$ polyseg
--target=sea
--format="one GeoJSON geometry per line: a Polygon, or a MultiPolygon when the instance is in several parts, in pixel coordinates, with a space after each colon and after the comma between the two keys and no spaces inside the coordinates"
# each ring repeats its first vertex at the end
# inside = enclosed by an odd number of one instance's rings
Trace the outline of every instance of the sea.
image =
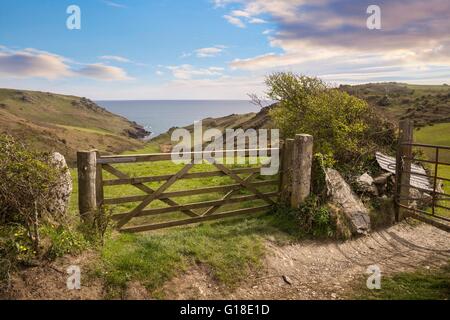
{"type": "Polygon", "coordinates": [[[259,111],[260,107],[247,100],[122,100],[120,101],[96,101],[96,103],[109,111],[124,117],[139,124],[152,133],[150,137],[151,138],[165,132],[172,127],[181,127],[193,124],[196,121],[211,117],[221,117],[233,114],[242,114],[259,111]]]}

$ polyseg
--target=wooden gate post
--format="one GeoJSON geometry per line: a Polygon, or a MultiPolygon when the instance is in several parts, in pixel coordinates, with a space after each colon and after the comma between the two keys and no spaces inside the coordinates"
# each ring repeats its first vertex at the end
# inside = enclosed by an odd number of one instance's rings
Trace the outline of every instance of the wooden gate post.
{"type": "Polygon", "coordinates": [[[104,199],[103,180],[103,169],[101,164],[97,162],[97,161],[100,157],[100,152],[97,150],[95,150],[96,156],[96,176],[95,182],[96,188],[96,209],[100,209],[103,204],[104,199]]]}
{"type": "Polygon", "coordinates": [[[297,134],[294,141],[292,164],[292,183],[291,206],[293,208],[299,208],[300,204],[304,202],[306,198],[310,195],[311,189],[311,175],[313,155],[313,138],[311,135],[303,134],[297,134]]]}
{"type": "Polygon", "coordinates": [[[284,143],[282,151],[281,166],[280,188],[279,187],[280,193],[280,201],[285,205],[290,205],[292,189],[292,165],[293,155],[294,139],[286,139],[284,143]]]}
{"type": "Polygon", "coordinates": [[[97,170],[96,155],[96,151],[82,151],[77,153],[78,182],[78,188],[79,198],[78,198],[80,214],[83,220],[90,221],[97,208],[96,183],[97,170]]]}
{"type": "Polygon", "coordinates": [[[402,221],[405,218],[406,208],[409,204],[408,200],[410,191],[410,181],[411,163],[412,153],[413,133],[414,124],[412,120],[403,120],[399,122],[399,135],[396,159],[396,195],[395,193],[396,201],[396,222],[402,221]]]}

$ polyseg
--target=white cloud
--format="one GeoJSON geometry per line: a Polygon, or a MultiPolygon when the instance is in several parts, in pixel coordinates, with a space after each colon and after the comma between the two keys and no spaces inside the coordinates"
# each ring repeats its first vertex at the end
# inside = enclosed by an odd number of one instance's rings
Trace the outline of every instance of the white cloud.
{"type": "Polygon", "coordinates": [[[132,62],[128,59],[120,56],[115,56],[107,55],[105,56],[100,56],[99,59],[104,60],[120,62],[124,63],[128,63],[132,62]]]}
{"type": "Polygon", "coordinates": [[[268,22],[260,18],[251,18],[250,20],[249,18],[249,23],[252,24],[264,24],[268,22]]]}
{"type": "Polygon", "coordinates": [[[126,73],[123,69],[117,67],[109,66],[99,63],[95,64],[90,64],[86,65],[77,71],[78,74],[91,78],[102,80],[110,81],[125,80],[129,80],[131,79],[126,73]]]}
{"type": "Polygon", "coordinates": [[[238,18],[233,16],[228,15],[224,15],[224,17],[229,23],[234,25],[240,28],[244,28],[246,27],[244,23],[238,18]]]}
{"type": "Polygon", "coordinates": [[[207,78],[216,77],[221,75],[224,69],[219,67],[197,68],[191,65],[187,64],[176,66],[169,66],[167,67],[172,73],[175,78],[178,79],[186,80],[200,77],[203,78],[207,78]]]}
{"type": "Polygon", "coordinates": [[[225,48],[226,50],[226,46],[220,45],[216,45],[218,46],[202,48],[195,50],[196,56],[200,58],[213,57],[214,57],[218,55],[224,51],[225,48]]]}
{"type": "Polygon", "coordinates": [[[117,80],[126,80],[130,78],[123,69],[99,63],[95,64],[83,64],[74,62],[64,57],[43,51],[29,48],[19,51],[11,50],[7,48],[3,48],[0,52],[0,76],[14,78],[38,78],[53,79],[75,77],[79,76],[102,80],[106,80],[110,81],[117,80]]]}
{"type": "Polygon", "coordinates": [[[126,8],[128,7],[124,5],[119,3],[107,0],[103,0],[103,2],[109,6],[117,8],[126,8]]]}
{"type": "Polygon", "coordinates": [[[42,53],[34,53],[23,50],[25,51],[7,52],[0,52],[0,75],[3,75],[15,77],[37,77],[50,79],[54,79],[67,76],[71,76],[73,74],[63,57],[42,53]]]}
{"type": "Polygon", "coordinates": [[[450,27],[450,2],[446,0],[400,0],[396,1],[380,0],[379,4],[382,8],[382,30],[368,30],[366,26],[366,4],[355,0],[323,0],[312,2],[301,0],[237,0],[226,2],[233,5],[229,14],[234,17],[241,17],[243,23],[262,16],[267,17],[277,26],[276,31],[267,30],[262,33],[267,36],[271,47],[279,49],[280,53],[271,52],[251,57],[241,57],[232,61],[230,65],[233,69],[250,71],[262,74],[275,71],[291,71],[310,74],[345,81],[368,79],[383,81],[383,75],[386,81],[419,81],[414,71],[428,69],[438,70],[439,77],[422,73],[424,81],[442,79],[442,68],[450,68],[450,35],[447,31],[450,27]],[[396,68],[388,72],[376,72],[374,68],[381,68],[387,66],[396,68]]]}

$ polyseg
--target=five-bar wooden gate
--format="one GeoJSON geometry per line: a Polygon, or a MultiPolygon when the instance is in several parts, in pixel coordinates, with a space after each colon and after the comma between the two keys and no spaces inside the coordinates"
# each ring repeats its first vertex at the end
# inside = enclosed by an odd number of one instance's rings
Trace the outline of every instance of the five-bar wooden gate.
{"type": "MultiPolygon", "coordinates": [[[[298,135],[295,140],[288,140],[283,149],[280,174],[260,179],[261,165],[233,168],[220,163],[212,162],[213,171],[189,172],[195,165],[193,160],[196,152],[191,152],[191,162],[183,165],[177,172],[170,174],[139,177],[134,177],[122,169],[125,164],[150,163],[172,160],[172,154],[121,155],[101,156],[97,151],[78,152],[79,204],[81,216],[88,220],[94,211],[103,206],[111,206],[134,203],[138,204],[130,211],[116,213],[112,216],[121,232],[139,232],[190,224],[246,214],[266,211],[279,200],[280,192],[293,206],[297,205],[309,195],[312,154],[312,137],[308,135],[298,135]],[[183,180],[225,176],[231,179],[232,184],[205,187],[185,190],[169,190],[178,181],[183,180]],[[120,186],[130,185],[144,194],[109,198],[105,197],[104,187],[120,186]],[[211,193],[224,193],[219,199],[181,204],[173,199],[184,197],[201,195],[211,193]],[[171,220],[148,223],[144,217],[160,217],[161,215],[174,213],[171,220]],[[250,202],[246,207],[222,211],[223,206],[242,203],[250,202]],[[157,200],[164,203],[166,207],[148,207],[157,200]],[[276,190],[262,191],[261,187],[274,186],[276,190]],[[104,172],[113,177],[112,179],[104,179],[104,172]],[[138,223],[132,223],[136,218],[140,218],[138,223]],[[161,183],[156,187],[150,187],[156,183],[161,183]],[[244,191],[249,194],[241,195],[244,191]]],[[[253,155],[255,150],[240,150],[239,157],[243,154],[247,158],[253,155]]],[[[281,152],[276,148],[259,150],[270,156],[275,152],[281,152]]],[[[238,149],[231,152],[238,154],[238,149]]]]}

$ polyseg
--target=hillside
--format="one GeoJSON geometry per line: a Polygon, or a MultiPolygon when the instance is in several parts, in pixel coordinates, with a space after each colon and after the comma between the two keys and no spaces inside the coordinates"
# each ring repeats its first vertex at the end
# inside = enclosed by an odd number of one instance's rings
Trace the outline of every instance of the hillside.
{"type": "MultiPolygon", "coordinates": [[[[261,109],[258,113],[234,114],[223,117],[215,118],[206,118],[202,120],[203,129],[204,131],[212,128],[218,129],[225,133],[225,129],[241,129],[245,130],[249,129],[272,128],[273,124],[269,115],[270,106],[261,109]]],[[[158,136],[151,141],[160,145],[160,152],[166,152],[170,151],[170,146],[172,145],[171,138],[171,134],[176,127],[170,129],[165,133],[158,136]]],[[[185,127],[185,128],[193,133],[194,125],[190,125],[185,127]]]]}
{"type": "MultiPolygon", "coordinates": [[[[339,89],[364,100],[376,110],[384,117],[395,123],[402,119],[409,118],[415,121],[415,128],[422,128],[441,123],[450,123],[450,86],[446,85],[414,85],[398,83],[371,83],[360,85],[341,85],[339,89]]],[[[240,128],[244,129],[251,128],[272,128],[272,123],[268,112],[271,107],[267,107],[256,113],[251,113],[239,115],[234,114],[225,117],[215,118],[207,118],[203,120],[203,125],[204,129],[217,128],[223,131],[226,128],[240,128]]],[[[170,135],[174,128],[152,140],[160,144],[163,152],[168,150],[164,145],[170,145],[170,135]]],[[[446,137],[450,135],[447,131],[448,127],[444,125],[434,129],[441,128],[439,135],[446,137]]],[[[193,127],[192,125],[185,128],[191,131],[193,127]]]]}
{"type": "Polygon", "coordinates": [[[409,118],[415,121],[416,127],[423,127],[432,124],[450,122],[450,86],[446,85],[413,85],[401,83],[368,83],[370,84],[356,85],[352,86],[348,85],[341,85],[340,89],[367,101],[370,105],[374,107],[382,114],[394,121],[401,119],[409,118]]]}
{"type": "Polygon", "coordinates": [[[125,150],[141,147],[143,143],[137,139],[147,136],[147,132],[140,126],[105,110],[86,98],[48,93],[6,89],[0,89],[0,132],[10,134],[20,141],[35,149],[51,151],[57,151],[65,155],[69,163],[74,164],[76,157],[76,151],[85,149],[96,148],[105,153],[119,153],[125,150]]]}

